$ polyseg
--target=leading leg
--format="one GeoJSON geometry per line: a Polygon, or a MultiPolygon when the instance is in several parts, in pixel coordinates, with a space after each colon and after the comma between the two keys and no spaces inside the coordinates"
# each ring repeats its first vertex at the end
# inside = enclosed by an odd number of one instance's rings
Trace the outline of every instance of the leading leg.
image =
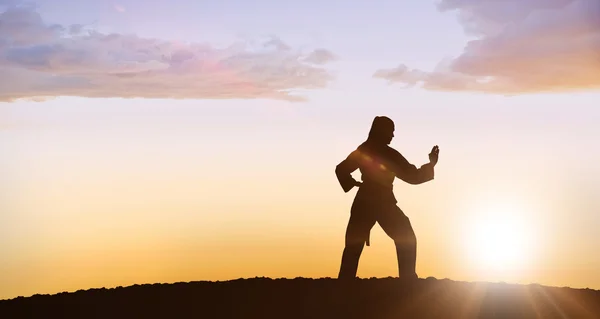
{"type": "Polygon", "coordinates": [[[378,222],[387,235],[393,239],[396,247],[398,267],[398,271],[400,278],[406,279],[417,278],[416,269],[416,262],[417,244],[415,234],[408,217],[404,214],[400,208],[394,205],[380,211],[382,212],[378,217],[378,222]]]}

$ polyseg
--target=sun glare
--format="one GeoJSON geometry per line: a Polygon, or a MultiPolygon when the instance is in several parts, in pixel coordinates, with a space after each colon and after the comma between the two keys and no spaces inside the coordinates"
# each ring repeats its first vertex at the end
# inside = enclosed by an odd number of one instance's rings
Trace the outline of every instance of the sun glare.
{"type": "Polygon", "coordinates": [[[503,267],[510,266],[516,263],[521,259],[526,257],[523,245],[521,245],[526,239],[523,232],[514,221],[499,218],[495,219],[481,220],[474,230],[473,243],[473,252],[480,261],[486,265],[492,267],[503,267]]]}
{"type": "Polygon", "coordinates": [[[527,224],[526,219],[516,211],[495,211],[475,216],[471,222],[466,237],[467,253],[472,265],[487,272],[511,272],[520,268],[530,261],[532,254],[531,248],[532,231],[531,226],[527,224]]]}

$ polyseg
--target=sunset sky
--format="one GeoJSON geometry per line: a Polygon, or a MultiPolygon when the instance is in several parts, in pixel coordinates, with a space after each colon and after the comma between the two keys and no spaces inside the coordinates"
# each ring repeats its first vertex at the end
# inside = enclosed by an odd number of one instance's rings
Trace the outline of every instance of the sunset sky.
{"type": "MultiPolygon", "coordinates": [[[[233,279],[243,277],[337,277],[354,190],[345,195],[336,179],[333,168],[365,139],[374,116],[387,115],[396,122],[396,136],[392,143],[413,165],[423,165],[433,144],[441,148],[434,181],[415,186],[396,180],[395,192],[399,205],[410,219],[418,239],[417,274],[463,281],[500,281],[600,289],[600,11],[598,0],[281,1],[103,0],[42,0],[31,2],[0,0],[0,299],[83,289],[161,282],[233,279]]],[[[397,276],[396,256],[392,240],[376,225],[360,260],[359,277],[397,276]]]]}

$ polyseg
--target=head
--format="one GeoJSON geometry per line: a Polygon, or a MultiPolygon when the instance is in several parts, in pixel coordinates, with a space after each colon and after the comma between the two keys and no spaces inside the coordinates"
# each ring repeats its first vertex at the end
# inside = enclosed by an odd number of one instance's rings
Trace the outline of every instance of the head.
{"type": "Polygon", "coordinates": [[[395,130],[394,122],[390,118],[383,116],[376,116],[374,119],[369,133],[368,140],[373,142],[380,143],[386,145],[390,144],[394,136],[394,128],[395,130]]]}

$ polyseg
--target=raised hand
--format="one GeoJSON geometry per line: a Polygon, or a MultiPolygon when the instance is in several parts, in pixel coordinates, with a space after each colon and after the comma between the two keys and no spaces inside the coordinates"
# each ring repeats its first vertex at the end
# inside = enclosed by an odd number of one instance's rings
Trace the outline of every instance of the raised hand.
{"type": "Polygon", "coordinates": [[[431,164],[435,166],[437,164],[439,157],[439,147],[436,145],[435,145],[429,154],[429,159],[431,164]]]}

